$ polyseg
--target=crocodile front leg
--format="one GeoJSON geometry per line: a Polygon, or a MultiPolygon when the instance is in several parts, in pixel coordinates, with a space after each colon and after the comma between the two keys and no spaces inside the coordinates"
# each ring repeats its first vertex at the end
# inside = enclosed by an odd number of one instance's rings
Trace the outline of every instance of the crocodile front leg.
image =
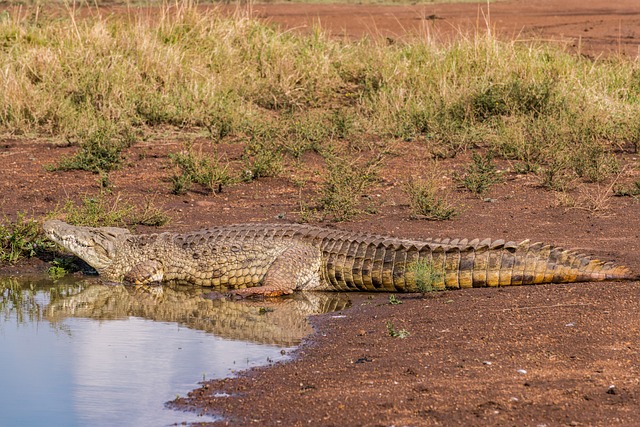
{"type": "Polygon", "coordinates": [[[260,296],[271,297],[291,294],[296,289],[300,290],[304,289],[317,288],[320,284],[320,271],[322,255],[319,249],[309,245],[301,243],[293,243],[276,258],[267,271],[265,277],[261,286],[233,290],[229,294],[245,297],[260,295],[260,296]]]}
{"type": "Polygon", "coordinates": [[[162,282],[164,275],[163,265],[157,261],[151,260],[147,260],[135,265],[125,274],[124,281],[130,283],[137,285],[145,285],[156,282],[162,282]]]}

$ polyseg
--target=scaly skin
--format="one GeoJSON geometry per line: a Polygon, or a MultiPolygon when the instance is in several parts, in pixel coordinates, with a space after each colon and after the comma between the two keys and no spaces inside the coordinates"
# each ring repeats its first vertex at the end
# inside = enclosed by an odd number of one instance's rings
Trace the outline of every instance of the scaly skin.
{"type": "Polygon", "coordinates": [[[185,234],[169,233],[134,235],[125,229],[108,227],[98,228],[72,226],[56,219],[43,224],[47,236],[91,265],[107,281],[141,284],[165,281],[233,289],[233,293],[245,296],[255,294],[274,296],[291,293],[295,290],[319,290],[417,292],[416,273],[421,265],[428,265],[437,273],[433,285],[436,289],[610,280],[627,280],[637,278],[628,268],[592,259],[584,255],[541,243],[468,240],[431,239],[413,240],[293,224],[245,224],[216,227],[185,234]]]}

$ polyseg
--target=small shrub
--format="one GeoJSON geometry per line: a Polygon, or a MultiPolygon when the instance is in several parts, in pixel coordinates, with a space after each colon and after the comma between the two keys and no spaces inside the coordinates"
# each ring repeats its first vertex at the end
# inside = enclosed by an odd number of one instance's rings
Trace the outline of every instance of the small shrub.
{"type": "Polygon", "coordinates": [[[244,157],[247,164],[243,176],[244,181],[251,181],[255,179],[267,177],[273,177],[277,176],[281,173],[283,166],[283,160],[282,155],[277,148],[261,143],[253,143],[245,149],[244,157]]]}
{"type": "Polygon", "coordinates": [[[144,205],[139,209],[134,209],[129,219],[129,224],[137,224],[146,226],[159,227],[171,222],[171,218],[166,211],[156,206],[151,199],[147,199],[144,205]]]}
{"type": "Polygon", "coordinates": [[[392,305],[399,305],[403,303],[403,301],[397,298],[395,294],[391,294],[390,296],[389,294],[389,304],[392,305]]]}
{"type": "Polygon", "coordinates": [[[410,204],[413,215],[421,217],[430,220],[447,220],[457,215],[457,210],[447,202],[445,198],[438,195],[438,191],[435,180],[429,179],[427,180],[411,180],[406,184],[405,191],[409,197],[410,204]]]}
{"type": "Polygon", "coordinates": [[[23,213],[18,213],[15,223],[8,221],[7,218],[0,224],[0,262],[5,263],[14,263],[24,257],[34,257],[37,253],[51,250],[54,246],[52,243],[46,240],[39,222],[33,219],[27,219],[23,213]]]}
{"type": "Polygon", "coordinates": [[[407,330],[403,329],[397,331],[394,325],[391,321],[387,321],[386,324],[387,330],[390,337],[398,338],[402,339],[407,338],[410,334],[407,330]]]}
{"type": "Polygon", "coordinates": [[[419,292],[424,293],[434,292],[440,289],[434,285],[441,282],[443,274],[434,267],[432,262],[425,260],[419,260],[410,266],[409,269],[413,274],[415,278],[416,287],[419,292]]]}
{"type": "Polygon", "coordinates": [[[640,180],[639,180],[627,186],[618,186],[614,187],[614,195],[621,197],[635,197],[640,195],[640,180]]]}
{"type": "Polygon", "coordinates": [[[552,157],[548,158],[543,166],[538,171],[538,175],[541,180],[541,186],[548,189],[556,191],[564,191],[569,188],[572,181],[574,180],[575,176],[569,165],[569,160],[566,155],[559,153],[555,153],[552,157]]]}
{"type": "Polygon", "coordinates": [[[328,174],[321,191],[319,202],[320,209],[337,222],[349,220],[361,212],[359,208],[359,203],[364,191],[374,180],[376,176],[376,171],[382,160],[380,156],[361,165],[356,161],[349,161],[341,157],[329,156],[327,160],[328,174]]]}
{"type": "Polygon", "coordinates": [[[56,166],[50,167],[51,170],[84,170],[102,174],[119,168],[122,162],[122,151],[131,145],[133,141],[132,135],[128,130],[117,132],[113,126],[105,124],[96,129],[80,137],[81,141],[79,150],[71,157],[62,158],[56,166]]]}
{"type": "Polygon", "coordinates": [[[214,192],[218,192],[222,191],[223,186],[229,185],[234,182],[228,170],[229,166],[228,163],[221,164],[220,160],[216,155],[209,157],[199,152],[195,152],[192,148],[189,143],[184,152],[168,154],[174,166],[174,173],[170,178],[173,194],[181,194],[190,191],[193,183],[203,186],[207,191],[214,192]]]}
{"type": "Polygon", "coordinates": [[[75,225],[90,226],[92,227],[136,225],[158,226],[166,224],[170,219],[166,212],[156,206],[148,199],[142,208],[136,207],[130,203],[122,199],[120,195],[112,196],[108,196],[105,194],[100,194],[96,196],[86,196],[81,200],[79,205],[71,199],[67,201],[61,211],[56,214],[56,216],[63,216],[68,223],[75,225]]]}
{"type": "Polygon", "coordinates": [[[329,138],[331,130],[327,123],[325,112],[318,112],[312,110],[301,116],[291,119],[288,123],[287,137],[284,138],[283,147],[285,151],[296,159],[299,159],[301,155],[308,151],[313,150],[318,153],[320,144],[329,138]]]}
{"type": "Polygon", "coordinates": [[[477,195],[481,195],[487,192],[494,184],[502,182],[502,178],[493,161],[493,154],[489,152],[484,156],[474,153],[472,157],[472,163],[466,170],[464,176],[460,180],[461,184],[470,191],[477,195]]]}
{"type": "Polygon", "coordinates": [[[604,181],[612,175],[620,171],[620,167],[619,163],[613,154],[609,152],[602,144],[594,142],[587,144],[580,144],[574,152],[572,158],[573,168],[579,177],[586,179],[588,182],[599,183],[604,181]]]}

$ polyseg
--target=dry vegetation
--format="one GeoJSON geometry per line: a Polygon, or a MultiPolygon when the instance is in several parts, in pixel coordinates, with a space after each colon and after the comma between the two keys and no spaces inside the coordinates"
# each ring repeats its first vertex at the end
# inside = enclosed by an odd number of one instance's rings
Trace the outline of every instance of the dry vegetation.
{"type": "MultiPolygon", "coordinates": [[[[174,168],[172,192],[181,193],[198,184],[213,192],[221,186],[281,174],[284,164],[300,164],[306,151],[317,152],[326,159],[326,181],[319,193],[312,213],[342,221],[360,212],[359,197],[384,165],[384,156],[406,144],[426,144],[435,160],[466,150],[478,150],[477,162],[460,181],[479,195],[498,180],[491,159],[508,159],[516,172],[537,175],[543,187],[562,192],[575,183],[599,183],[611,194],[620,190],[611,185],[622,171],[618,153],[635,152],[640,144],[640,63],[625,58],[585,59],[548,45],[495,38],[489,27],[445,45],[422,34],[399,44],[376,38],[348,41],[327,37],[320,28],[306,35],[282,31],[242,13],[229,17],[196,8],[191,1],[179,1],[145,12],[106,17],[92,9],[72,9],[51,16],[39,6],[10,9],[0,13],[0,132],[6,135],[39,135],[79,146],[76,156],[61,160],[53,169],[83,169],[102,174],[106,187],[110,170],[120,167],[121,151],[164,126],[198,129],[214,143],[242,144],[245,162],[237,171],[222,159],[197,152],[189,146],[171,156],[174,168]]],[[[407,189],[417,214],[434,219],[450,217],[456,211],[437,194],[437,175],[429,182],[407,189]],[[435,203],[434,215],[423,206],[435,203]]],[[[293,181],[305,178],[291,175],[293,181]]]]}

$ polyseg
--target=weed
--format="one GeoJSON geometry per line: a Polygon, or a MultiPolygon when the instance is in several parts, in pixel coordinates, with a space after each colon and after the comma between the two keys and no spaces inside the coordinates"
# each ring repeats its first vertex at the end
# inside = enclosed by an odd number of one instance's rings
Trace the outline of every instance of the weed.
{"type": "Polygon", "coordinates": [[[614,195],[621,197],[635,197],[640,195],[640,179],[627,186],[622,186],[622,185],[614,187],[614,195]]]}
{"type": "Polygon", "coordinates": [[[333,111],[330,117],[331,128],[333,132],[333,137],[340,139],[344,139],[347,138],[356,132],[355,119],[354,114],[349,110],[345,108],[340,108],[333,111]]]}
{"type": "Polygon", "coordinates": [[[166,212],[154,205],[151,200],[146,200],[144,205],[139,208],[126,201],[119,195],[112,196],[102,193],[95,196],[84,196],[78,205],[74,200],[67,200],[60,212],[57,212],[55,216],[63,216],[70,224],[94,227],[136,225],[158,226],[166,224],[170,219],[166,212]]]}
{"type": "Polygon", "coordinates": [[[405,186],[405,191],[408,196],[413,215],[430,220],[446,220],[450,219],[458,214],[457,210],[447,202],[445,198],[438,195],[439,192],[434,179],[420,180],[416,180],[410,179],[405,186]]]}
{"type": "Polygon", "coordinates": [[[165,210],[158,207],[151,199],[147,199],[141,208],[133,210],[128,221],[131,224],[137,224],[146,226],[159,227],[165,225],[171,221],[171,218],[165,210]]]}
{"type": "Polygon", "coordinates": [[[18,213],[15,222],[11,222],[5,217],[4,221],[0,224],[0,262],[5,263],[14,263],[21,258],[26,257],[32,257],[41,252],[51,250],[54,246],[51,242],[47,241],[43,233],[39,222],[33,219],[27,219],[24,213],[18,213]]]}
{"type": "Polygon", "coordinates": [[[69,199],[62,208],[62,212],[67,222],[71,224],[95,227],[106,226],[122,226],[126,224],[126,219],[133,211],[133,207],[129,204],[123,201],[121,197],[117,196],[112,199],[103,194],[96,196],[87,196],[82,199],[80,205],[69,199]]]}
{"type": "Polygon", "coordinates": [[[244,156],[246,163],[246,167],[243,173],[243,179],[246,181],[251,181],[255,179],[266,177],[275,177],[281,173],[283,165],[283,159],[279,150],[272,146],[259,142],[254,142],[253,144],[246,146],[244,156]]]}
{"type": "Polygon", "coordinates": [[[419,260],[409,266],[408,271],[413,274],[417,290],[422,293],[427,293],[436,291],[441,289],[436,284],[442,282],[443,276],[442,272],[435,268],[433,264],[430,260],[419,260]]]}
{"type": "Polygon", "coordinates": [[[604,181],[612,175],[620,171],[620,167],[619,162],[612,154],[608,152],[604,145],[597,142],[578,144],[576,149],[573,153],[572,159],[573,167],[579,177],[585,178],[589,182],[600,183],[604,181]]]}
{"type": "Polygon", "coordinates": [[[376,171],[382,161],[382,155],[372,159],[360,165],[357,161],[350,161],[334,155],[327,155],[327,162],[328,174],[321,191],[319,202],[320,209],[335,221],[345,221],[350,219],[361,212],[359,208],[359,203],[364,191],[376,178],[376,171]]]}
{"type": "Polygon", "coordinates": [[[568,165],[569,160],[564,156],[555,156],[549,159],[548,158],[546,165],[537,170],[541,180],[541,185],[546,188],[557,191],[565,191],[569,186],[572,180],[572,172],[568,165]]]}
{"type": "Polygon", "coordinates": [[[331,128],[326,123],[325,113],[321,111],[311,110],[302,115],[292,118],[290,122],[286,138],[284,138],[283,147],[285,151],[296,159],[299,159],[301,155],[308,151],[312,150],[318,152],[321,144],[330,137],[331,128]]]}
{"type": "Polygon", "coordinates": [[[122,160],[121,151],[129,146],[133,141],[129,132],[116,132],[113,127],[107,123],[103,123],[99,128],[86,134],[80,136],[80,149],[71,157],[63,158],[57,165],[49,168],[51,170],[84,170],[101,174],[102,186],[108,186],[108,177],[107,173],[120,167],[122,160]]]}
{"type": "Polygon", "coordinates": [[[47,270],[47,275],[48,275],[50,279],[55,280],[59,279],[63,277],[67,274],[67,272],[63,267],[57,266],[52,266],[47,270]]]}
{"type": "Polygon", "coordinates": [[[573,209],[584,210],[593,214],[598,215],[605,213],[609,210],[609,203],[615,183],[605,186],[597,185],[593,187],[583,184],[579,187],[576,196],[563,192],[557,194],[558,205],[573,209]]]}
{"type": "Polygon", "coordinates": [[[201,152],[195,152],[190,144],[188,144],[183,152],[168,154],[174,167],[174,173],[170,178],[173,194],[182,194],[191,190],[192,184],[196,183],[203,186],[207,191],[214,192],[220,192],[224,186],[232,184],[234,180],[228,171],[229,167],[228,163],[222,164],[217,155],[210,157],[205,155],[201,152]]]}
{"type": "Polygon", "coordinates": [[[397,298],[395,294],[391,294],[390,296],[389,294],[389,304],[392,305],[399,305],[403,303],[403,301],[397,298]]]}
{"type": "Polygon", "coordinates": [[[484,157],[476,153],[472,154],[472,163],[466,170],[463,177],[458,179],[462,185],[474,194],[481,195],[487,192],[494,184],[502,182],[501,174],[497,170],[493,160],[493,153],[489,151],[484,157]]]}
{"type": "Polygon", "coordinates": [[[48,276],[53,280],[57,280],[72,272],[79,271],[78,266],[74,263],[75,257],[62,257],[60,258],[55,258],[51,263],[51,267],[47,271],[48,276]]]}
{"type": "Polygon", "coordinates": [[[387,330],[390,337],[398,338],[402,339],[407,338],[410,334],[407,330],[403,329],[397,331],[394,325],[391,321],[387,321],[386,324],[387,330]]]}

